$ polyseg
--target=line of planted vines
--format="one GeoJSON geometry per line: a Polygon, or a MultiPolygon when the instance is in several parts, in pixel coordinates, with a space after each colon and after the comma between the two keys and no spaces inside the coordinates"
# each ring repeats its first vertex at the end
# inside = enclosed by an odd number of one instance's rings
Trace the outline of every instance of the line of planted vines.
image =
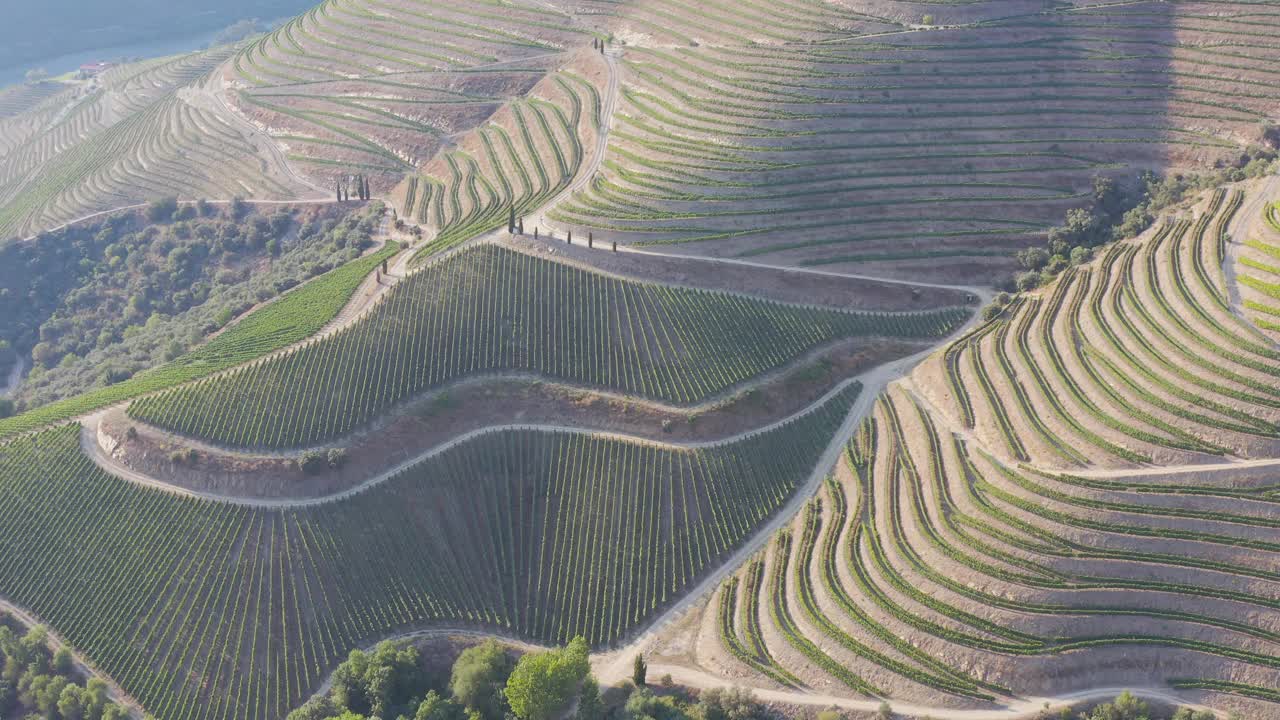
{"type": "Polygon", "coordinates": [[[681,7],[629,11],[652,22],[654,34],[670,34],[669,44],[629,48],[623,58],[628,79],[611,139],[610,162],[588,189],[552,210],[551,217],[578,227],[606,229],[615,237],[644,244],[689,243],[712,254],[769,255],[808,265],[901,262],[902,271],[933,271],[935,257],[973,263],[980,278],[995,244],[1008,247],[1026,244],[1108,163],[1125,166],[1157,148],[1192,147],[1209,155],[1233,152],[1217,131],[1265,114],[1273,94],[1250,87],[1249,77],[1273,75],[1270,18],[1249,29],[1229,13],[1249,14],[1248,4],[1226,2],[1219,16],[1187,4],[1171,9],[1103,4],[959,23],[923,42],[918,34],[892,31],[869,17],[835,19],[850,9],[826,4],[777,18],[763,5],[741,16],[712,12],[685,26],[681,7]],[[1150,55],[1091,52],[1107,46],[1145,46],[1160,45],[1160,67],[1149,65],[1150,55]],[[680,31],[719,37],[718,43],[700,43],[680,31]],[[1167,46],[1156,34],[1176,31],[1179,41],[1167,46]],[[788,22],[800,16],[816,21],[812,27],[788,22]],[[835,27],[852,28],[846,35],[827,35],[835,27]],[[1047,74],[1029,81],[1028,69],[1047,74]]]}
{"type": "MultiPolygon", "coordinates": [[[[1280,331],[1280,252],[1280,245],[1276,244],[1276,237],[1280,235],[1280,210],[1275,202],[1268,202],[1261,211],[1268,233],[1261,239],[1251,237],[1243,240],[1235,276],[1238,283],[1254,291],[1256,299],[1245,298],[1242,303],[1254,325],[1266,331],[1280,331]]],[[[1225,234],[1221,241],[1225,247],[1225,234]]]]}
{"type": "Polygon", "coordinates": [[[314,445],[359,428],[408,397],[470,374],[503,372],[530,372],[561,380],[678,404],[696,403],[841,338],[885,335],[912,338],[940,337],[967,317],[960,307],[920,313],[859,313],[791,306],[733,295],[634,282],[610,277],[490,245],[484,245],[458,252],[399,283],[367,318],[321,341],[242,370],[137,401],[129,409],[130,416],[182,434],[233,446],[274,448],[314,445]]]}
{"type": "MultiPolygon", "coordinates": [[[[755,632],[802,653],[811,665],[799,678],[812,684],[815,672],[846,684],[855,693],[876,694],[861,678],[899,676],[893,695],[918,685],[952,695],[980,697],[1021,692],[1026,685],[1013,668],[976,679],[960,669],[987,667],[983,656],[1071,656],[1083,649],[1110,646],[1140,646],[1215,656],[1225,669],[1245,665],[1257,672],[1280,671],[1280,657],[1266,650],[1280,639],[1266,618],[1280,611],[1280,604],[1247,579],[1280,580],[1265,562],[1224,562],[1215,547],[1238,547],[1265,554],[1280,552],[1280,546],[1261,535],[1242,535],[1230,527],[1264,530],[1273,526],[1271,487],[1235,490],[1144,482],[1140,500],[1126,481],[1098,481],[1061,476],[1054,481],[1008,467],[957,438],[943,436],[924,407],[903,389],[888,391],[846,449],[847,480],[828,479],[826,490],[777,538],[771,558],[768,584],[753,587],[749,582],[761,559],[727,582],[719,610],[720,639],[739,661],[777,681],[771,669],[757,664],[771,649],[732,648],[734,604],[767,604],[775,632],[755,632]],[[1013,618],[1030,614],[1057,618],[1055,634],[1032,634],[1013,618]],[[1171,553],[1124,540],[1132,536],[1196,541],[1171,553]],[[1226,492],[1246,503],[1230,512],[1197,499],[1226,492]],[[831,654],[835,645],[859,659],[850,665],[831,654]],[[1132,565],[1149,569],[1132,575],[1124,571],[1132,565]],[[1177,568],[1173,581],[1160,567],[1177,568]],[[1098,618],[1115,620],[1098,628],[1098,618]]],[[[1176,687],[1216,689],[1268,700],[1275,694],[1258,687],[1210,679],[1169,679],[1176,687]]]]}
{"type": "Polygon", "coordinates": [[[566,432],[501,430],[482,435],[424,461],[387,482],[337,501],[290,509],[261,509],[189,498],[135,485],[104,473],[79,451],[79,428],[71,424],[0,444],[0,584],[6,598],[34,611],[137,698],[157,718],[279,719],[309,695],[349,650],[386,634],[432,623],[475,624],[554,644],[581,634],[597,645],[618,640],[683,592],[738,545],[808,479],[860,390],[855,383],[811,411],[756,436],[715,445],[683,448],[566,432]]]}
{"type": "Polygon", "coordinates": [[[1263,456],[1280,448],[1280,391],[1275,387],[1280,351],[1231,311],[1222,263],[1225,229],[1243,202],[1243,193],[1219,189],[1209,195],[1204,211],[1194,220],[1167,221],[1145,241],[1119,243],[1102,253],[1096,264],[1068,269],[1042,294],[1021,296],[1002,316],[947,348],[942,358],[946,381],[959,400],[960,420],[971,427],[980,408],[1003,441],[998,453],[1015,461],[1077,466],[1108,458],[1137,463],[1151,463],[1155,447],[1178,451],[1190,461],[1197,456],[1263,456]],[[1027,450],[1038,446],[1034,458],[1027,450]]]}

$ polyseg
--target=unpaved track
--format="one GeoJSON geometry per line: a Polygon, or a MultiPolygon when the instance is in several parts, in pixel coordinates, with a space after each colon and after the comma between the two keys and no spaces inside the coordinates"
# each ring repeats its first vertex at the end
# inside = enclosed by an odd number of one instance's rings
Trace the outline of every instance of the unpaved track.
{"type": "MultiPolygon", "coordinates": [[[[1040,714],[1047,706],[1052,713],[1079,703],[1112,699],[1121,693],[1127,691],[1144,698],[1187,707],[1200,711],[1209,711],[1219,718],[1225,715],[1206,706],[1191,704],[1166,688],[1144,687],[1104,687],[1045,697],[1028,697],[1011,701],[999,708],[962,710],[915,705],[889,701],[896,716],[942,720],[1018,720],[1045,717],[1040,714]]],[[[826,707],[836,707],[867,712],[876,712],[881,704],[880,700],[856,700],[845,697],[797,691],[751,688],[757,699],[770,702],[826,707]]],[[[678,684],[700,689],[726,687],[726,681],[712,674],[682,666],[653,664],[648,667],[649,677],[668,675],[678,684]]]]}
{"type": "MultiPolygon", "coordinates": [[[[705,448],[735,443],[778,428],[795,419],[811,412],[856,382],[876,381],[872,378],[888,365],[841,382],[803,410],[765,425],[712,441],[680,442],[666,442],[620,433],[573,426],[544,423],[492,425],[462,434],[410,458],[343,491],[313,498],[249,498],[224,495],[180,488],[158,478],[134,470],[119,462],[106,448],[113,442],[101,432],[101,421],[109,409],[100,410],[83,418],[80,443],[83,452],[106,472],[143,486],[175,494],[228,504],[257,508],[274,509],[310,507],[340,501],[371,489],[393,478],[409,468],[478,437],[501,431],[529,431],[580,434],[666,448],[705,448]]],[[[858,403],[863,404],[867,394],[865,387],[859,396],[858,403]]],[[[834,465],[834,454],[828,463],[834,465]]],[[[859,404],[849,418],[856,414],[859,404]]]]}
{"type": "Polygon", "coordinates": [[[619,88],[618,55],[617,51],[607,50],[603,54],[606,62],[607,78],[606,90],[601,100],[601,111],[596,146],[588,163],[580,169],[576,177],[560,192],[529,217],[531,227],[549,227],[545,213],[589,184],[595,177],[602,166],[611,132],[619,88]]]}
{"type": "Polygon", "coordinates": [[[870,281],[896,285],[968,292],[979,297],[983,306],[987,303],[992,295],[988,289],[975,286],[943,284],[890,278],[869,274],[849,273],[805,267],[778,265],[738,259],[673,254],[641,249],[636,247],[619,245],[618,251],[634,254],[701,262],[706,262],[770,270],[783,270],[796,273],[870,281]]]}
{"type": "Polygon", "coordinates": [[[1199,473],[1228,472],[1255,468],[1280,467],[1280,458],[1257,458],[1206,464],[1191,464],[1129,468],[1116,468],[1065,470],[1060,472],[1076,477],[1100,479],[1199,473]]]}
{"type": "MultiPolygon", "coordinates": [[[[315,445],[291,447],[286,449],[247,448],[216,444],[165,430],[156,426],[148,426],[150,431],[173,442],[207,453],[232,457],[264,459],[295,459],[310,451],[351,446],[367,435],[380,431],[394,414],[432,398],[446,394],[496,383],[513,382],[535,383],[572,393],[583,393],[589,396],[665,413],[700,414],[718,409],[744,393],[763,388],[788,376],[824,357],[850,340],[844,339],[825,344],[774,368],[694,404],[680,405],[583,384],[570,382],[529,371],[500,371],[469,374],[406,399],[402,405],[390,408],[378,419],[345,435],[315,445]]],[[[98,428],[109,414],[117,410],[123,410],[130,400],[83,415],[79,420],[98,428]]],[[[789,413],[781,420],[792,418],[814,406],[812,402],[800,409],[789,413]]],[[[838,382],[836,387],[842,388],[859,378],[856,374],[838,382]]],[[[105,446],[109,444],[110,438],[100,435],[100,442],[105,446]]],[[[723,441],[722,437],[701,444],[713,445],[723,441]]],[[[233,372],[238,368],[230,368],[212,376],[233,372]]],[[[827,390],[822,397],[829,398],[833,391],[827,390]]],[[[668,443],[656,442],[670,446],[679,445],[674,441],[668,443]]],[[[739,436],[748,431],[741,431],[732,435],[739,436]]]]}

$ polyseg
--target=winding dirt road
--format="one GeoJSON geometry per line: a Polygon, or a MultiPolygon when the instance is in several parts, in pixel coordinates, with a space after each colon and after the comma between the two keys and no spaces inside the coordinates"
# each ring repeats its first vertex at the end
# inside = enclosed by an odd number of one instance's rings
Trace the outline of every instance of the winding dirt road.
{"type": "MultiPolygon", "coordinates": [[[[1097,688],[1054,696],[1018,698],[998,708],[986,709],[948,709],[889,701],[894,714],[915,718],[932,718],[936,720],[1019,720],[1044,717],[1043,711],[1055,712],[1081,703],[1109,700],[1126,691],[1144,698],[1212,713],[1216,717],[1225,717],[1222,713],[1203,705],[1193,704],[1164,688],[1118,686],[1097,688]]],[[[882,702],[878,700],[856,700],[845,697],[806,692],[753,688],[754,695],[761,701],[821,707],[835,707],[866,712],[876,712],[882,702]]],[[[727,684],[723,679],[705,672],[675,665],[651,664],[648,669],[649,677],[670,674],[677,684],[703,689],[723,687],[727,684]]]]}
{"type": "MultiPolygon", "coordinates": [[[[410,458],[385,471],[343,491],[313,498],[248,498],[196,491],[175,486],[161,479],[138,472],[119,462],[110,451],[114,441],[101,431],[101,421],[109,409],[100,410],[81,419],[81,450],[104,471],[139,485],[179,495],[227,504],[266,509],[302,508],[338,502],[369,490],[393,478],[408,469],[473,439],[497,432],[510,431],[528,431],[578,434],[667,448],[708,448],[738,442],[773,430],[819,408],[827,401],[856,382],[871,380],[882,368],[841,382],[803,410],[765,425],[712,441],[682,442],[663,442],[626,434],[568,425],[546,424],[515,424],[493,425],[462,434],[410,458]]],[[[867,394],[865,388],[857,401],[862,403],[867,394]]]]}
{"type": "Polygon", "coordinates": [[[528,218],[532,227],[544,226],[549,227],[545,216],[548,211],[586,186],[594,179],[602,166],[612,128],[620,82],[617,64],[619,53],[614,50],[606,50],[603,54],[606,62],[607,82],[605,92],[602,98],[596,146],[587,164],[581,168],[573,180],[564,188],[528,218]]]}

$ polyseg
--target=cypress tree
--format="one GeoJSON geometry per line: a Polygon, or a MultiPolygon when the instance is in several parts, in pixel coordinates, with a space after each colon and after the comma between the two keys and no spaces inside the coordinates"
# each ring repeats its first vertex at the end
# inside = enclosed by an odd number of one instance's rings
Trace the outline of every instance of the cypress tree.
{"type": "Polygon", "coordinates": [[[589,231],[588,240],[588,246],[589,248],[593,248],[593,233],[589,231]]]}
{"type": "Polygon", "coordinates": [[[572,244],[572,232],[570,229],[567,233],[567,244],[572,244]]]}
{"type": "Polygon", "coordinates": [[[518,228],[518,234],[522,235],[524,234],[523,225],[523,219],[522,217],[518,219],[517,230],[518,228]]]}
{"type": "Polygon", "coordinates": [[[515,232],[515,225],[516,219],[515,217],[514,206],[510,206],[509,212],[508,233],[510,234],[515,232]]]}
{"type": "Polygon", "coordinates": [[[342,192],[340,183],[335,180],[336,200],[340,203],[342,200],[342,192]]]}

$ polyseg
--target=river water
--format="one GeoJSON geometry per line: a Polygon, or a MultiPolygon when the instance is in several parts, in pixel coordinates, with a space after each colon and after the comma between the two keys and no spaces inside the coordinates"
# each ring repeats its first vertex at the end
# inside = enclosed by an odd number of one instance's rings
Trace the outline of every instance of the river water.
{"type": "MultiPolygon", "coordinates": [[[[206,23],[201,29],[190,32],[176,32],[162,38],[154,38],[121,45],[114,45],[59,54],[54,50],[48,56],[6,67],[0,67],[0,87],[23,82],[27,71],[36,68],[42,68],[54,77],[77,69],[83,64],[101,61],[114,61],[124,58],[151,58],[188,52],[206,48],[215,37],[235,20],[209,28],[206,23]]],[[[315,5],[315,0],[272,0],[265,3],[278,19],[263,24],[272,27],[284,22],[295,13],[304,11],[315,5]]]]}

